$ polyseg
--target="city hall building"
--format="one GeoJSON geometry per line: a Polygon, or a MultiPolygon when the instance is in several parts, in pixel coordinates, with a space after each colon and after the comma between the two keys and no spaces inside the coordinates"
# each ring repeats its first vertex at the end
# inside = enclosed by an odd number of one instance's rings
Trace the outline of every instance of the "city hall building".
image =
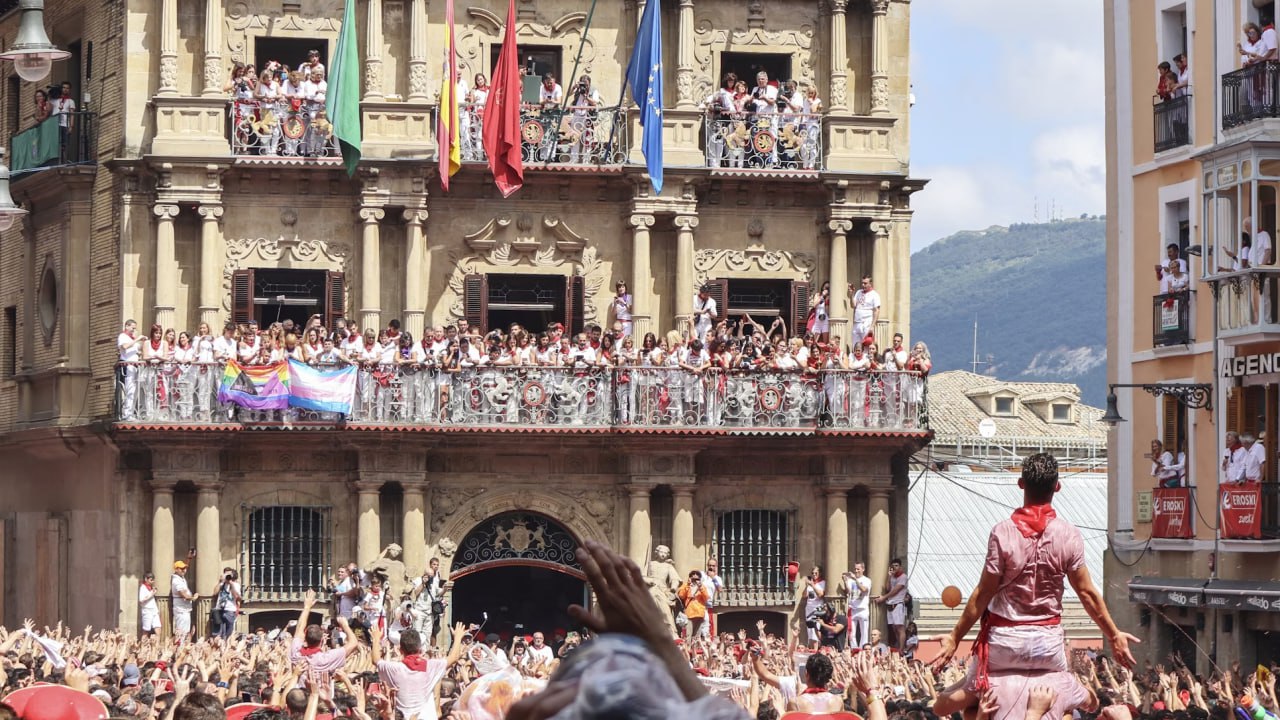
{"type": "MultiPolygon", "coordinates": [[[[794,600],[787,567],[821,565],[832,577],[864,560],[877,582],[907,546],[907,459],[930,440],[922,379],[889,375],[740,371],[695,378],[672,370],[501,368],[448,374],[397,367],[361,373],[358,405],[348,414],[239,409],[216,402],[223,365],[117,362],[124,321],[193,333],[205,322],[217,337],[224,323],[343,322],[377,332],[394,320],[416,340],[437,326],[608,328],[618,281],[632,294],[634,337],[691,329],[697,289],[707,285],[725,317],[803,329],[813,299],[830,282],[830,332],[849,343],[853,311],[846,289],[868,274],[883,301],[873,333],[882,350],[899,331],[910,341],[909,278],[910,197],[924,185],[910,173],[907,0],[663,0],[665,185],[655,191],[640,152],[639,110],[620,87],[645,2],[581,2],[516,0],[516,33],[528,107],[521,118],[524,188],[504,200],[487,169],[473,100],[477,73],[491,78],[504,39],[506,1],[459,0],[456,15],[464,162],[446,194],[440,186],[435,129],[445,32],[443,0],[359,0],[355,9],[364,154],[352,176],[343,168],[326,114],[310,103],[262,97],[232,75],[236,65],[300,67],[314,50],[324,67],[333,60],[345,10],[342,0],[46,0],[44,22],[54,44],[71,52],[43,83],[22,82],[5,63],[0,132],[13,171],[10,192],[30,214],[0,234],[0,566],[0,620],[136,628],[138,584],[148,571],[167,595],[171,566],[194,550],[192,589],[211,595],[224,568],[238,569],[246,589],[242,628],[274,625],[349,560],[368,566],[395,542],[410,576],[438,557],[449,580],[453,619],[488,616],[511,627],[564,627],[563,607],[588,595],[573,552],[584,540],[604,541],[641,562],[666,544],[681,575],[716,557],[728,587],[717,599],[722,624],[745,625],[765,616],[777,629],[794,600]],[[822,111],[777,115],[719,110],[707,102],[728,73],[778,94],[817,92],[822,111]],[[538,106],[538,84],[546,72],[570,95],[587,74],[601,101],[590,109],[538,106]],[[76,110],[41,120],[34,93],[65,81],[76,110]],[[60,143],[47,148],[37,136],[50,122],[59,123],[60,143]]],[[[21,13],[12,0],[0,4],[0,39],[13,43],[21,13]]]]}

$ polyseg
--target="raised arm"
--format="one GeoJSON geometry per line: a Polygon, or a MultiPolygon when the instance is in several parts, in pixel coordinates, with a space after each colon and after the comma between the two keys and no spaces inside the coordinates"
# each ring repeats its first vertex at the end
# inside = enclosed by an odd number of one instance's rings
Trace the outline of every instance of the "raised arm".
{"type": "Polygon", "coordinates": [[[1103,632],[1104,636],[1113,647],[1113,657],[1125,667],[1132,668],[1136,662],[1129,648],[1129,643],[1141,643],[1139,639],[1118,629],[1110,615],[1102,596],[1092,582],[1087,566],[1082,564],[1074,570],[1068,573],[1068,580],[1080,599],[1086,611],[1103,632]]]}

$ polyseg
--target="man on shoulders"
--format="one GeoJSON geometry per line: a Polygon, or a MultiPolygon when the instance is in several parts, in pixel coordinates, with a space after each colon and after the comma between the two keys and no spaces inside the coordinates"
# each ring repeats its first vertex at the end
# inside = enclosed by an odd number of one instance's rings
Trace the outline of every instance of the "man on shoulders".
{"type": "Polygon", "coordinates": [[[463,637],[466,633],[465,625],[458,623],[454,629],[452,645],[448,657],[428,659],[422,655],[422,637],[416,630],[406,629],[401,632],[398,644],[401,656],[398,661],[384,660],[382,656],[382,632],[376,625],[371,628],[372,656],[380,679],[386,686],[395,691],[395,708],[405,718],[417,718],[421,720],[437,720],[435,689],[450,667],[460,659],[464,648],[463,637]]]}
{"type": "Polygon", "coordinates": [[[295,630],[296,634],[290,646],[290,662],[295,663],[303,662],[307,664],[312,680],[326,686],[331,682],[333,674],[342,668],[348,656],[355,652],[359,646],[357,638],[351,631],[346,618],[340,616],[335,619],[335,624],[345,633],[345,645],[325,651],[324,644],[324,630],[319,624],[308,624],[316,596],[314,590],[308,590],[303,605],[295,630]]]}

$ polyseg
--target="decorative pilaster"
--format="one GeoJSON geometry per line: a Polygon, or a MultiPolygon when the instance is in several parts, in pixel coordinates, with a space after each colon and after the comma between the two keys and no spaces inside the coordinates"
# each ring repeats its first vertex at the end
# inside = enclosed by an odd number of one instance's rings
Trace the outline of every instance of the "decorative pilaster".
{"type": "Polygon", "coordinates": [[[364,101],[381,101],[384,97],[384,89],[382,79],[382,48],[384,40],[382,24],[382,0],[367,0],[367,15],[365,53],[365,86],[364,101]]]}
{"type": "Polygon", "coordinates": [[[672,556],[675,567],[682,577],[692,570],[702,566],[696,559],[693,538],[693,500],[694,488],[690,485],[673,485],[672,490],[673,499],[672,556]]]}
{"type": "Polygon", "coordinates": [[[379,556],[381,550],[379,546],[380,539],[379,494],[383,483],[379,481],[369,481],[364,480],[353,483],[358,496],[358,504],[356,560],[360,567],[365,567],[379,556]]]}
{"type": "Polygon", "coordinates": [[[850,340],[848,333],[849,322],[848,293],[848,284],[847,233],[852,229],[852,222],[844,219],[833,219],[828,222],[828,228],[831,232],[829,282],[830,286],[828,316],[831,336],[838,336],[844,340],[850,340]]]}
{"type": "Polygon", "coordinates": [[[847,110],[847,67],[848,63],[847,52],[847,30],[846,25],[848,0],[831,0],[831,24],[830,59],[831,64],[829,110],[836,112],[843,112],[847,110]]]}
{"type": "Polygon", "coordinates": [[[426,552],[426,518],[429,514],[426,503],[427,482],[402,482],[403,498],[402,538],[401,543],[406,571],[410,577],[417,577],[425,571],[427,563],[426,552]]]}
{"type": "Polygon", "coordinates": [[[213,596],[217,590],[222,566],[220,535],[220,493],[224,483],[216,479],[203,479],[196,482],[197,494],[196,544],[197,558],[195,564],[195,585],[194,592],[206,596],[213,596]]]}
{"type": "Polygon", "coordinates": [[[155,274],[155,322],[166,328],[174,327],[176,300],[176,285],[177,275],[174,219],[180,210],[177,204],[158,204],[152,209],[157,218],[156,231],[155,274]]]}
{"type": "MultiPolygon", "coordinates": [[[[692,331],[693,297],[696,291],[694,269],[695,248],[694,239],[694,230],[699,224],[698,216],[682,215],[674,219],[677,231],[675,290],[675,301],[676,329],[692,331]]],[[[719,312],[723,317],[725,309],[721,308],[719,312]]]]}
{"type": "Polygon", "coordinates": [[[224,23],[223,6],[222,0],[206,0],[205,42],[204,65],[204,82],[203,95],[207,97],[218,97],[223,95],[224,71],[221,60],[222,28],[224,23]]]}
{"type": "Polygon", "coordinates": [[[359,216],[363,223],[361,249],[361,275],[359,284],[361,289],[360,330],[371,328],[376,332],[381,328],[380,315],[380,230],[379,223],[386,214],[382,208],[365,207],[360,209],[359,216]]]}
{"type": "Polygon", "coordinates": [[[629,535],[628,556],[642,568],[647,566],[652,543],[650,509],[651,486],[646,485],[633,484],[628,486],[629,496],[629,535]]]}
{"type": "MultiPolygon", "coordinates": [[[[888,568],[891,554],[890,535],[889,502],[890,492],[889,488],[872,488],[869,493],[868,514],[868,563],[867,572],[872,584],[873,595],[881,595],[886,589],[888,568]]],[[[883,606],[872,603],[872,627],[881,627],[884,616],[883,606]]]]}
{"type": "Polygon", "coordinates": [[[167,480],[153,478],[150,483],[153,497],[153,515],[151,525],[151,571],[156,577],[156,593],[161,596],[168,596],[170,592],[170,581],[174,560],[174,520],[173,516],[174,482],[167,480]]]}
{"type": "Polygon", "coordinates": [[[428,47],[427,36],[428,26],[427,5],[426,0],[411,0],[409,24],[409,56],[408,65],[409,89],[408,100],[412,102],[425,102],[428,98],[428,63],[427,59],[428,47]]]}
{"type": "Polygon", "coordinates": [[[633,336],[640,340],[652,329],[651,307],[650,298],[652,282],[650,260],[650,228],[655,224],[655,217],[650,214],[635,214],[630,216],[628,223],[633,229],[632,272],[633,314],[633,336]]]}
{"type": "Polygon", "coordinates": [[[887,114],[889,110],[888,69],[888,23],[887,14],[890,0],[871,0],[872,12],[872,90],[871,115],[887,114]]]}
{"type": "Polygon", "coordinates": [[[677,79],[677,109],[693,109],[697,103],[694,97],[693,80],[695,61],[694,51],[695,37],[695,26],[693,0],[680,0],[679,9],[679,30],[676,81],[677,79]]]}
{"type": "Polygon", "coordinates": [[[160,0],[159,24],[160,28],[160,52],[159,83],[157,94],[164,96],[176,96],[178,92],[177,85],[178,33],[177,0],[160,0]]]}
{"type": "Polygon", "coordinates": [[[406,223],[405,304],[403,315],[405,329],[411,333],[415,339],[420,340],[423,336],[425,325],[425,307],[430,275],[430,255],[425,251],[424,224],[428,216],[428,211],[424,209],[410,209],[403,212],[402,216],[406,223]]]}
{"type": "Polygon", "coordinates": [[[197,209],[202,219],[200,243],[199,300],[200,322],[207,323],[215,336],[221,334],[218,318],[222,288],[222,262],[220,258],[222,239],[220,221],[224,213],[224,207],[219,204],[203,204],[197,209]]]}

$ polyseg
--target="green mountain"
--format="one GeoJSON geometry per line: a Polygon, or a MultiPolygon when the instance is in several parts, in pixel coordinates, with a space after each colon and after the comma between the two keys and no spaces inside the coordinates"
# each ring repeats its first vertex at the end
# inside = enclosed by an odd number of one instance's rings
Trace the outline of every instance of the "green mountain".
{"type": "Polygon", "coordinates": [[[1101,407],[1106,399],[1106,366],[1105,217],[1086,217],[1040,224],[1021,224],[953,234],[912,255],[912,336],[928,343],[935,370],[972,369],[974,321],[978,323],[977,351],[981,362],[976,371],[1008,380],[1070,382],[1080,385],[1084,403],[1101,407]]]}

